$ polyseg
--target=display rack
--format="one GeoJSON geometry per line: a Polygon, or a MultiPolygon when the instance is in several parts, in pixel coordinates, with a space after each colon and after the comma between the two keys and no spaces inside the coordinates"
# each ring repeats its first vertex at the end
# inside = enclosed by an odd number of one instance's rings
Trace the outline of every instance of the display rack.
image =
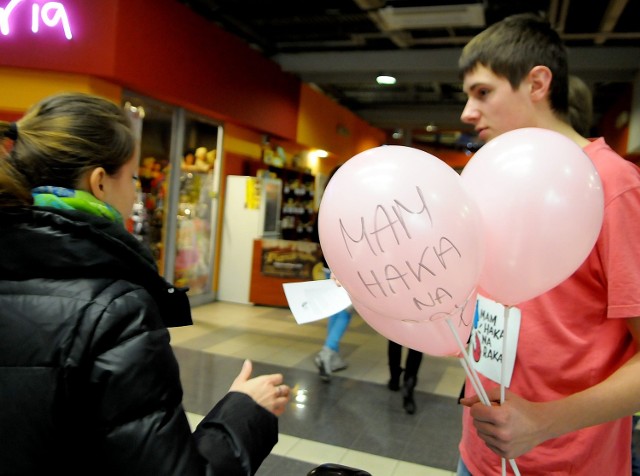
{"type": "Polygon", "coordinates": [[[315,216],[314,202],[315,192],[315,179],[314,175],[299,170],[269,166],[269,171],[275,173],[283,182],[281,221],[281,236],[283,240],[304,241],[312,241],[315,216]]]}

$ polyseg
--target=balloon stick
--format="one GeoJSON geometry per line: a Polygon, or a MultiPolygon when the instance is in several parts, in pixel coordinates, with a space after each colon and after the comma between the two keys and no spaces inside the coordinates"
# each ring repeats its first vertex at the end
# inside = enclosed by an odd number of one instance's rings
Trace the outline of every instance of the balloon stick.
{"type": "Polygon", "coordinates": [[[490,406],[490,401],[474,368],[465,347],[457,333],[450,318],[447,318],[447,324],[453,335],[460,350],[462,356],[460,359],[461,364],[470,380],[473,387],[481,401],[484,405],[490,406]]]}
{"type": "MultiPolygon", "coordinates": [[[[489,398],[475,369],[466,350],[465,346],[460,339],[451,321],[451,317],[446,319],[449,328],[453,334],[456,341],[461,352],[462,357],[459,360],[480,400],[484,405],[491,406],[489,398]]],[[[510,465],[516,476],[520,476],[520,472],[514,459],[509,459],[510,465]]],[[[506,467],[505,458],[502,458],[502,475],[506,475],[506,467]]],[[[504,362],[504,351],[503,353],[503,364],[504,362]]]]}
{"type": "MultiPolygon", "coordinates": [[[[505,305],[504,314],[504,333],[503,340],[502,359],[501,374],[500,397],[500,403],[501,405],[505,402],[506,388],[505,382],[506,380],[506,371],[507,367],[506,362],[507,350],[508,320],[511,306],[505,305]]],[[[510,459],[509,462],[516,476],[520,476],[520,473],[514,459],[510,459]]],[[[504,474],[506,474],[505,458],[502,458],[502,462],[504,474]]]]}

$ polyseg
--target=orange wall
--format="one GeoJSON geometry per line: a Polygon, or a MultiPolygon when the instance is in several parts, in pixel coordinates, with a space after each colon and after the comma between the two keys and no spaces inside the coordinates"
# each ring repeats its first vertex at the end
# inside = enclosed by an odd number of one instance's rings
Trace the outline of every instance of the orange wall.
{"type": "Polygon", "coordinates": [[[297,127],[297,141],[301,144],[324,149],[338,156],[338,162],[344,162],[361,151],[383,144],[385,139],[384,132],[369,125],[354,114],[334,101],[307,85],[303,83],[300,88],[300,108],[297,127]]]}
{"type": "Polygon", "coordinates": [[[106,81],[93,77],[81,74],[62,73],[37,71],[30,69],[25,69],[0,66],[0,105],[4,110],[9,111],[16,117],[22,116],[24,111],[44,97],[64,91],[74,91],[98,94],[119,103],[122,95],[122,88],[106,81]]]}

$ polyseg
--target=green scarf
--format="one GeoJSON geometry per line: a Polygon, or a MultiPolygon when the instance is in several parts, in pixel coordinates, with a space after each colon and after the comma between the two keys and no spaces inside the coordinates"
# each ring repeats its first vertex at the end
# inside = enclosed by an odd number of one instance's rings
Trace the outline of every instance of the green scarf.
{"type": "Polygon", "coordinates": [[[82,211],[92,215],[104,217],[114,222],[123,223],[122,215],[114,208],[98,199],[90,193],[80,190],[76,190],[52,186],[41,186],[31,190],[34,200],[34,205],[39,206],[43,206],[70,210],[70,209],[82,211]]]}

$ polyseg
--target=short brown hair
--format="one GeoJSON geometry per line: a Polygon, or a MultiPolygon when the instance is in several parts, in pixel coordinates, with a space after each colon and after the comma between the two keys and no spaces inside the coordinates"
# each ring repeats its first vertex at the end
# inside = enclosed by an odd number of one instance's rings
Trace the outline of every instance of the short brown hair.
{"type": "Polygon", "coordinates": [[[532,68],[538,65],[548,66],[552,73],[549,97],[551,108],[563,117],[568,113],[568,66],[567,51],[559,35],[546,20],[537,15],[528,13],[510,16],[492,25],[476,36],[465,46],[458,62],[459,70],[462,77],[480,65],[490,69],[497,75],[506,78],[515,90],[532,68]]]}

